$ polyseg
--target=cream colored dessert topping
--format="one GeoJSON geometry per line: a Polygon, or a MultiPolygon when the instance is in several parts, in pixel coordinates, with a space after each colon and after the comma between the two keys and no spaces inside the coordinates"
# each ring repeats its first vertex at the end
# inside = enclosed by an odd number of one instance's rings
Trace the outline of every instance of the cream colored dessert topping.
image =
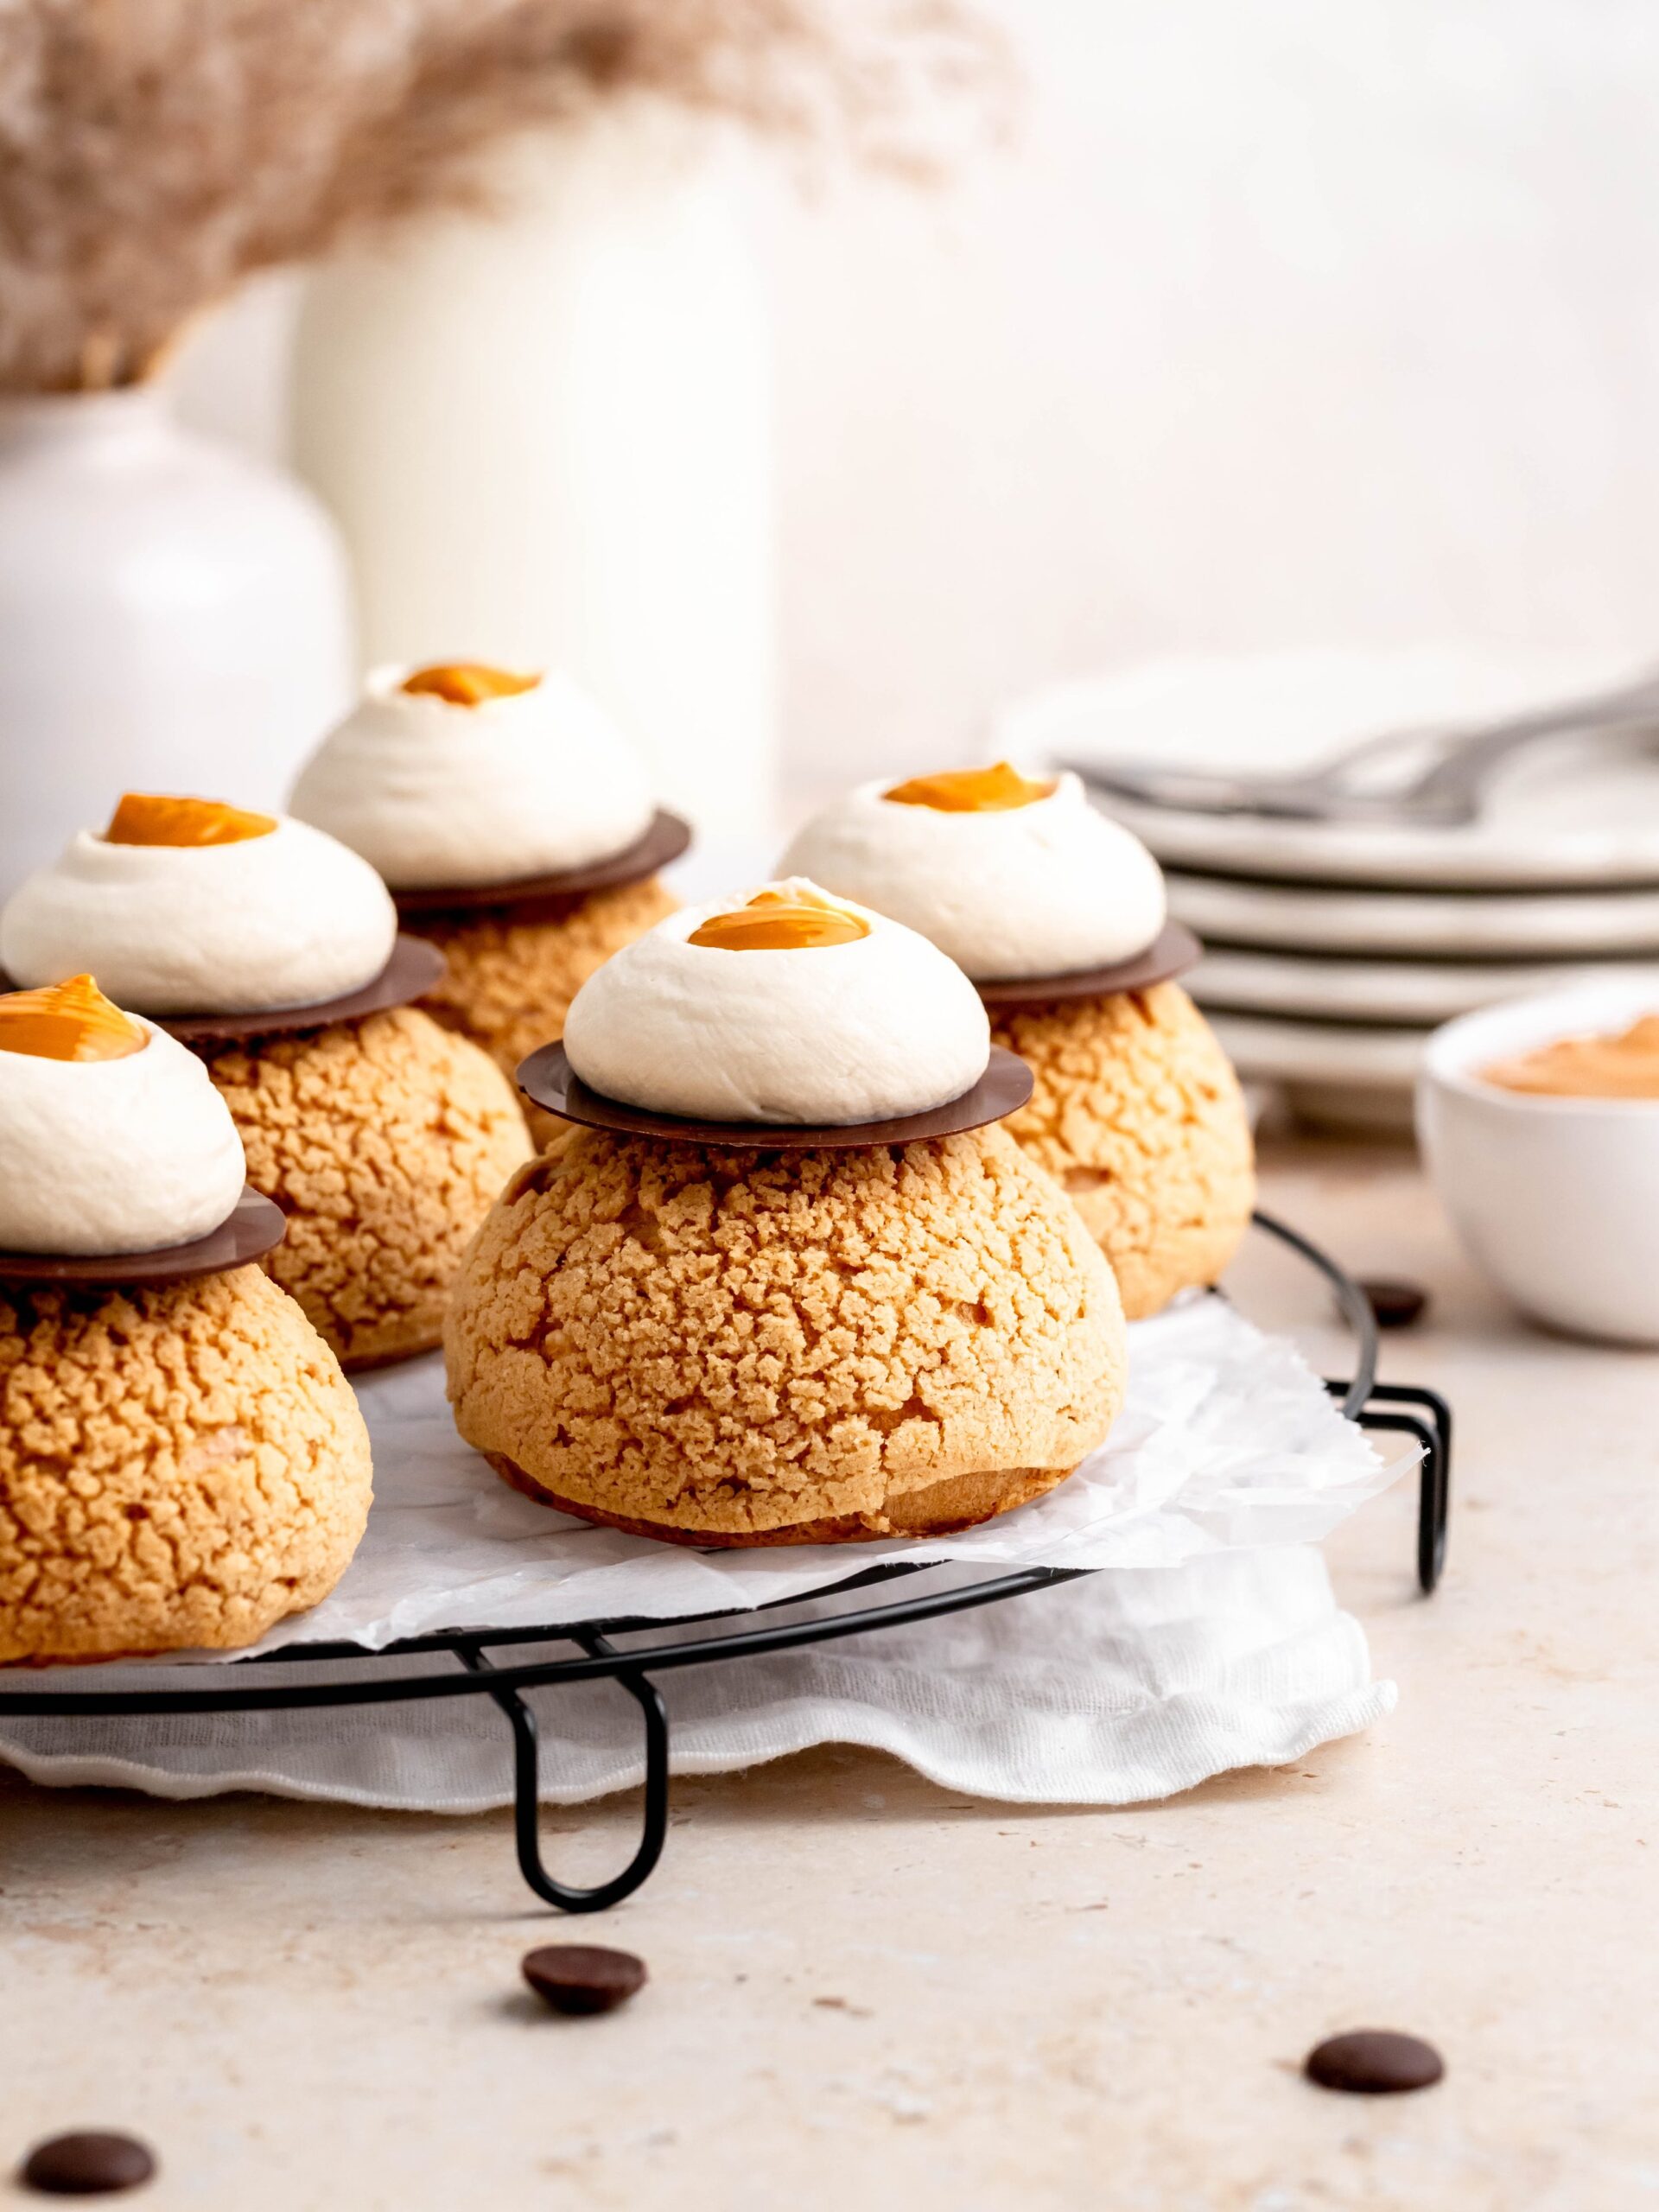
{"type": "Polygon", "coordinates": [[[246,1179],[243,1148],[230,1112],[199,1058],[183,1046],[110,1002],[89,975],[56,986],[0,997],[0,1249],[29,1254],[112,1255],[188,1243],[218,1226],[232,1211],[246,1179]]]}
{"type": "Polygon", "coordinates": [[[394,888],[480,888],[591,865],[622,852],[645,834],[656,809],[652,781],[640,755],[597,703],[562,672],[521,676],[480,664],[442,664],[415,671],[386,667],[371,673],[358,707],[321,742],[294,785],[292,813],[339,838],[371,862],[394,888]]]}
{"type": "Polygon", "coordinates": [[[57,985],[0,995],[0,1052],[62,1062],[99,1062],[125,1058],[145,1048],[149,1033],[106,999],[90,974],[81,974],[57,985]]]}
{"type": "Polygon", "coordinates": [[[643,1109],[689,1118],[781,1124],[851,1125],[926,1112],[961,1096],[983,1076],[989,1057],[989,1024],[975,988],[931,943],[904,926],[798,879],[763,887],[745,903],[717,902],[673,914],[608,959],[576,994],[567,1015],[563,1040],[573,1071],[596,1092],[643,1109]]]}
{"type": "Polygon", "coordinates": [[[1623,1032],[1566,1037],[1489,1065],[1480,1071],[1484,1081],[1497,1087],[1531,1095],[1567,1097],[1659,1099],[1659,1013],[1643,1015],[1623,1032]]]}
{"type": "Polygon", "coordinates": [[[81,831],[54,862],[24,880],[0,913],[0,964],[22,986],[44,985],[90,969],[119,1004],[140,1013],[167,1016],[260,1012],[315,1005],[359,989],[384,969],[396,942],[397,911],[376,871],[348,848],[301,821],[245,812],[213,801],[126,794],[105,835],[81,831]]]}
{"type": "Polygon", "coordinates": [[[1075,773],[1036,782],[1004,763],[989,769],[947,772],[896,785],[868,784],[852,791],[803,827],[788,849],[782,866],[923,933],[969,976],[982,981],[1033,979],[1116,963],[1148,948],[1165,924],[1166,901],[1161,873],[1149,852],[1128,830],[1094,810],[1075,773]]]}

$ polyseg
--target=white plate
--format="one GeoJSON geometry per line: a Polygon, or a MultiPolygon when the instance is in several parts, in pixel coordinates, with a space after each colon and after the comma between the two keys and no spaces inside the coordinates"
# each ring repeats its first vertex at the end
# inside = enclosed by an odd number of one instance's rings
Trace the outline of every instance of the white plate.
{"type": "Polygon", "coordinates": [[[1257,1080],[1296,1081],[1341,1084],[1352,1082],[1408,1090],[1414,1080],[1422,1049],[1433,1025],[1372,1026],[1216,1012],[1211,1024],[1241,1075],[1257,1080]]]}
{"type": "Polygon", "coordinates": [[[1659,988],[1659,961],[1636,962],[1626,966],[1561,963],[1379,961],[1216,949],[1185,980],[1186,987],[1204,1007],[1267,1014],[1342,1018],[1372,1022],[1435,1024],[1523,995],[1573,988],[1628,976],[1644,977],[1659,988]]]}
{"type": "MultiPolygon", "coordinates": [[[[1309,766],[1377,731],[1471,721],[1565,697],[1630,676],[1631,667],[1441,652],[1384,656],[1323,653],[1160,664],[1042,693],[1005,713],[995,729],[999,750],[1029,761],[1133,759],[1262,773],[1309,766]]],[[[1659,750],[1642,753],[1606,740],[1571,739],[1532,750],[1495,785],[1483,818],[1464,829],[1307,823],[1154,809],[1112,801],[1110,810],[1139,833],[1164,862],[1190,868],[1339,884],[1577,887],[1624,883],[1659,888],[1659,750]]]]}
{"type": "Polygon", "coordinates": [[[1410,1133],[1414,1084],[1430,1027],[1351,1027],[1332,1022],[1316,1023],[1216,1011],[1210,1016],[1211,1026],[1244,1080],[1279,1087],[1293,1111],[1304,1119],[1335,1127],[1400,1134],[1410,1133]]]}
{"type": "Polygon", "coordinates": [[[1259,884],[1171,872],[1166,878],[1171,912],[1208,940],[1295,950],[1312,945],[1348,953],[1584,955],[1659,952],[1659,890],[1504,893],[1408,892],[1259,884]]]}

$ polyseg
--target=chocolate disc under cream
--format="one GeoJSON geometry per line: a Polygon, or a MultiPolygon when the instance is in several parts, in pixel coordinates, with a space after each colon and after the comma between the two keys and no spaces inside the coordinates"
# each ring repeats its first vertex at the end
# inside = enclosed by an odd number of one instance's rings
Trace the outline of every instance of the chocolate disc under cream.
{"type": "Polygon", "coordinates": [[[287,1219],[279,1207],[248,1185],[230,1216],[206,1236],[181,1245],[144,1252],[109,1255],[60,1255],[0,1252],[0,1284],[69,1287],[160,1287],[241,1267],[262,1258],[283,1242],[287,1219]]]}
{"type": "Polygon", "coordinates": [[[519,1087],[534,1105],[566,1120],[621,1135],[749,1150],[783,1151],[849,1149],[920,1141],[960,1134],[999,1121],[1025,1105],[1033,1093],[1033,1074],[1023,1060],[1000,1047],[992,1047],[985,1074],[969,1090],[938,1108],[907,1116],[858,1124],[804,1125],[696,1120],[640,1109],[593,1091],[573,1073],[561,1042],[543,1046],[521,1063],[517,1071],[519,1087]]]}
{"type": "Polygon", "coordinates": [[[982,1000],[989,1007],[1023,1006],[1054,1001],[1110,995],[1148,987],[1172,979],[1194,967],[1202,956],[1203,945],[1192,931],[1179,921],[1169,920],[1152,944],[1139,954],[1116,963],[1050,976],[975,982],[982,1000]]]}
{"type": "Polygon", "coordinates": [[[413,922],[429,913],[491,910],[545,900],[574,899],[600,890],[644,880],[680,856],[691,843],[691,829],[682,818],[659,809],[642,838],[609,857],[570,868],[491,884],[393,888],[392,894],[401,918],[413,922]]]}
{"type": "Polygon", "coordinates": [[[152,1016],[156,1024],[185,1044],[213,1044],[300,1033],[410,1004],[433,988],[444,973],[445,957],[438,947],[417,937],[398,935],[389,963],[378,976],[356,991],[307,1006],[218,1015],[152,1016]]]}

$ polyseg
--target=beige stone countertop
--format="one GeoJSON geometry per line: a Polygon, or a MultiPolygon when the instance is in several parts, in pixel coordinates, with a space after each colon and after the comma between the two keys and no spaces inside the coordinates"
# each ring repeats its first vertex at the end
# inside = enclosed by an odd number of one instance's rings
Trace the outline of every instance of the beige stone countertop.
{"type": "MultiPolygon", "coordinates": [[[[1268,1161],[1265,1198],[1364,1273],[1414,1275],[1433,1288],[1427,1321],[1384,1340],[1382,1373],[1446,1390],[1460,1420],[1450,1570],[1434,1600],[1414,1596],[1408,1488],[1367,1509],[1331,1547],[1338,1584],[1402,1694],[1388,1723],[1284,1770],[1238,1773],[1165,1803],[1117,1812],[1017,1809],[957,1799],[877,1755],[827,1750],[738,1777],[677,1784],[668,1853],[645,1891],[607,1916],[565,1923],[536,1908],[516,1873],[507,1814],[460,1820],[356,1813],[239,1796],[180,1807],[112,1792],[50,1791],[0,1777],[1,2165],[43,2133],[101,2123],[142,2133],[163,2160],[145,2208],[353,2212],[591,2208],[1108,2208],[1132,2212],[1329,2212],[1332,2207],[1586,2212],[1659,2208],[1659,1821],[1653,1783],[1659,1740],[1659,1357],[1554,1341],[1513,1319],[1470,1273],[1406,1154],[1300,1146],[1268,1161]],[[1297,2070],[1314,2040],[1365,2024],[1416,2031],[1443,2050],[1446,2080],[1416,2096],[1369,2101],[1317,2091],[1297,2070]],[[594,2022],[555,2019],[519,1988],[519,1955],[559,1936],[637,1949],[653,1979],[631,2008],[594,2022]]],[[[543,1815],[548,1859],[567,1879],[595,1879],[630,1848],[634,1805],[543,1815]]],[[[1255,1310],[1292,1300],[1293,1277],[1256,1258],[1241,1292],[1255,1310]]],[[[1305,1289],[1295,1301],[1322,1362],[1341,1355],[1305,1289]]]]}

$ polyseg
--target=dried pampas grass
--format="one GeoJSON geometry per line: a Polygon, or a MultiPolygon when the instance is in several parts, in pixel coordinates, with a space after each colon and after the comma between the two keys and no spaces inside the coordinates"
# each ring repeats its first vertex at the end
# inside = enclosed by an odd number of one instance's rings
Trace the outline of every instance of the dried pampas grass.
{"type": "Polygon", "coordinates": [[[477,205],[487,193],[488,156],[509,136],[569,122],[597,102],[638,91],[718,113],[813,148],[846,148],[880,167],[918,173],[934,162],[941,117],[996,122],[1008,77],[998,37],[965,0],[0,0],[0,390],[37,391],[100,387],[142,379],[186,321],[257,270],[306,260],[435,207],[477,205]]]}

